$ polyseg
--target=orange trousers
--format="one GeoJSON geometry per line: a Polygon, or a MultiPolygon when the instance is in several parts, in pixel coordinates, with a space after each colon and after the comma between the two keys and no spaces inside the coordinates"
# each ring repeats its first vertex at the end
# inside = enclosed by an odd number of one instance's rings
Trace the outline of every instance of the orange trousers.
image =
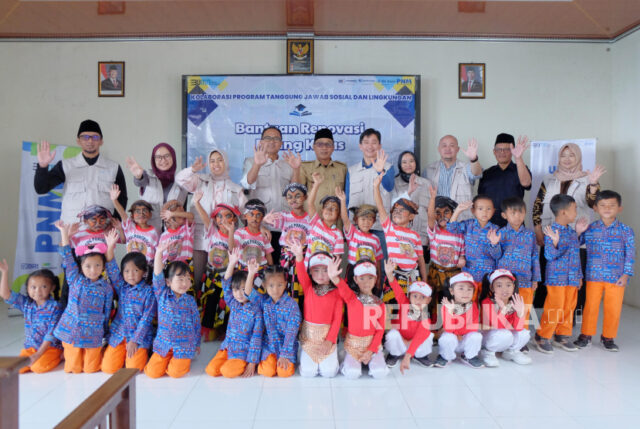
{"type": "Polygon", "coordinates": [[[529,329],[529,317],[531,308],[533,304],[533,300],[535,291],[533,288],[521,288],[517,291],[523,299],[525,306],[525,311],[524,318],[525,322],[524,325],[524,329],[529,329]]]}
{"type": "Polygon", "coordinates": [[[191,359],[185,358],[178,359],[173,357],[173,351],[171,350],[164,357],[154,352],[144,368],[144,371],[147,376],[151,378],[158,378],[166,374],[167,375],[173,378],[178,378],[182,377],[188,373],[190,369],[191,359]]]}
{"type": "Polygon", "coordinates": [[[547,286],[547,294],[544,305],[544,309],[541,321],[541,325],[537,332],[540,337],[550,339],[554,335],[570,336],[572,332],[573,313],[577,303],[578,288],[574,286],[547,286]]]}
{"type": "Polygon", "coordinates": [[[604,293],[603,308],[603,319],[602,336],[608,338],[616,338],[617,334],[625,289],[625,287],[616,285],[612,283],[600,282],[592,282],[588,281],[586,284],[586,299],[583,311],[583,316],[581,333],[585,335],[592,336],[596,334],[600,303],[604,293]]]}
{"type": "MultiPolygon", "coordinates": [[[[62,350],[50,346],[38,359],[29,366],[20,369],[19,373],[25,373],[31,371],[35,373],[44,373],[52,370],[61,362],[62,350]]],[[[37,349],[30,347],[30,348],[21,350],[19,356],[24,357],[28,357],[36,353],[37,349]]]]}
{"type": "Polygon", "coordinates": [[[248,363],[240,359],[228,359],[228,354],[227,350],[219,350],[211,361],[210,361],[205,370],[208,375],[215,377],[222,375],[226,378],[235,378],[243,374],[248,363]]]}
{"type": "Polygon", "coordinates": [[[144,348],[138,348],[136,352],[132,358],[127,357],[126,344],[126,340],[124,340],[116,347],[107,346],[102,361],[102,372],[113,374],[124,366],[127,368],[134,368],[143,371],[148,359],[148,351],[144,348]]]}
{"type": "Polygon", "coordinates": [[[64,342],[63,343],[65,362],[64,367],[64,371],[70,373],[80,373],[84,371],[86,373],[93,373],[100,370],[102,358],[102,347],[92,348],[80,348],[64,342]]]}
{"type": "Polygon", "coordinates": [[[279,377],[288,377],[292,376],[295,372],[295,366],[292,362],[287,370],[283,369],[277,366],[277,360],[275,354],[270,354],[267,358],[260,363],[257,368],[258,374],[268,377],[273,377],[276,375],[279,377]]]}

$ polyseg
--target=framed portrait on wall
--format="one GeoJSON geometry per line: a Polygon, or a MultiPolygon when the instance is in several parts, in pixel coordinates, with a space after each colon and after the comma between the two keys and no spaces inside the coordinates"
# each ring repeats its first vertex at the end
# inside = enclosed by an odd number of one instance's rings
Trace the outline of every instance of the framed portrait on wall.
{"type": "Polygon", "coordinates": [[[459,96],[460,99],[471,99],[476,98],[481,99],[485,99],[486,81],[486,74],[485,63],[459,63],[459,67],[458,74],[459,78],[458,82],[459,96]]]}
{"type": "Polygon", "coordinates": [[[287,63],[286,67],[288,74],[313,74],[314,70],[314,43],[313,39],[287,39],[287,63]]]}
{"type": "Polygon", "coordinates": [[[124,97],[125,93],[125,65],[124,61],[107,61],[103,62],[98,62],[98,97],[124,97]]]}

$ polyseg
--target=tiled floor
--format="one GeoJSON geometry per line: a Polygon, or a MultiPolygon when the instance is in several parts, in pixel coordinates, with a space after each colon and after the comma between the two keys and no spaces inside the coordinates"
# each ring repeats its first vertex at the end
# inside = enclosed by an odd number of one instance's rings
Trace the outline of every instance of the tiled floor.
{"type": "MultiPolygon", "coordinates": [[[[262,377],[234,380],[214,379],[204,374],[204,368],[218,347],[217,343],[205,344],[188,377],[176,380],[166,378],[152,380],[142,375],[137,377],[137,420],[139,428],[209,428],[213,426],[228,428],[367,428],[510,428],[590,428],[613,427],[624,429],[638,427],[640,408],[636,405],[640,392],[640,329],[640,310],[625,306],[618,341],[622,351],[618,353],[605,352],[599,345],[574,353],[559,351],[549,356],[532,351],[533,364],[525,367],[502,361],[500,368],[473,370],[457,362],[444,369],[425,369],[414,365],[408,374],[403,375],[395,368],[387,379],[375,380],[365,377],[352,382],[340,376],[334,379],[304,379],[298,376],[288,379],[266,379],[262,377]]],[[[67,375],[60,368],[51,373],[40,375],[28,374],[20,376],[20,424],[22,428],[51,428],[108,378],[105,374],[67,375]]],[[[19,352],[23,338],[23,321],[21,317],[8,317],[5,305],[0,303],[0,355],[14,355],[19,352]]]]}

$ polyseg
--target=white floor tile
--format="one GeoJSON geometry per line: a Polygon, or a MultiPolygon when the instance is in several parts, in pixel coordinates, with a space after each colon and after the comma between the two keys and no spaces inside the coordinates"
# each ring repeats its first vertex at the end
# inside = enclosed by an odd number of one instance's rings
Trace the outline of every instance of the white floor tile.
{"type": "Polygon", "coordinates": [[[417,421],[420,429],[431,429],[435,428],[442,429],[500,429],[500,427],[492,418],[451,418],[447,419],[418,419],[417,421]]]}
{"type": "Polygon", "coordinates": [[[448,386],[444,385],[441,386],[407,387],[402,389],[402,393],[410,408],[413,415],[417,419],[444,418],[470,418],[489,417],[489,415],[480,402],[467,386],[448,386]]]}
{"type": "Polygon", "coordinates": [[[339,388],[333,387],[333,407],[336,420],[388,419],[406,419],[414,417],[411,412],[404,399],[399,387],[396,386],[392,387],[345,387],[339,388]]]}
{"type": "Polygon", "coordinates": [[[574,429],[584,429],[584,427],[580,425],[572,417],[544,417],[538,416],[536,417],[498,417],[496,419],[501,428],[506,429],[530,429],[551,428],[574,429]]]}
{"type": "Polygon", "coordinates": [[[312,421],[306,420],[256,420],[253,426],[253,429],[327,429],[334,428],[334,422],[330,420],[312,421]]]}
{"type": "Polygon", "coordinates": [[[200,384],[191,390],[182,402],[174,423],[198,420],[204,414],[209,415],[215,415],[215,420],[225,421],[246,420],[253,421],[261,392],[260,389],[234,388],[230,388],[220,389],[220,386],[216,386],[212,384],[200,384]],[[208,411],[213,409],[218,410],[213,414],[208,411]]]}
{"type": "Polygon", "coordinates": [[[419,427],[414,419],[384,419],[374,420],[368,419],[370,420],[336,420],[335,429],[388,429],[392,428],[413,429],[418,429],[419,427]]]}
{"type": "Polygon", "coordinates": [[[556,403],[544,395],[542,390],[532,385],[527,384],[514,387],[497,388],[491,385],[483,386],[469,386],[482,405],[485,410],[492,416],[497,417],[552,416],[567,416],[567,413],[560,408],[556,403]]]}
{"type": "Polygon", "coordinates": [[[548,385],[539,385],[538,387],[562,409],[570,415],[577,416],[629,415],[640,415],[640,409],[636,408],[635,401],[638,396],[629,397],[623,392],[606,389],[601,385],[594,383],[580,387],[580,394],[576,395],[576,387],[571,385],[558,384],[548,385]]]}
{"type": "Polygon", "coordinates": [[[269,388],[263,387],[255,416],[256,420],[329,420],[333,421],[333,416],[331,392],[331,388],[301,388],[297,387],[285,388],[269,388]]]}

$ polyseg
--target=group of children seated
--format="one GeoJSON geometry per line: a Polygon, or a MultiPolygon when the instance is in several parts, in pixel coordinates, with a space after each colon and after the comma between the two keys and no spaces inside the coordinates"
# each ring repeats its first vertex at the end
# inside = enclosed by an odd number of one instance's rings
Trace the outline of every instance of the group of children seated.
{"type": "MultiPolygon", "coordinates": [[[[149,222],[152,208],[146,201],[134,201],[128,212],[117,203],[118,189],[114,186],[111,195],[122,222],[100,207],[91,207],[81,213],[82,225],[56,224],[61,234],[60,251],[65,278],[60,301],[53,298],[59,279],[46,269],[35,271],[26,280],[26,297],[9,289],[7,261],[1,263],[0,297],[24,313],[26,338],[21,355],[30,357],[31,365],[22,371],[45,372],[53,369],[64,359],[65,372],[114,372],[123,367],[138,369],[150,377],[181,377],[189,372],[191,361],[200,351],[201,338],[213,332],[223,341],[205,371],[213,377],[292,376],[298,365],[300,376],[334,377],[340,371],[347,379],[360,377],[365,365],[371,377],[382,378],[398,363],[403,374],[413,362],[426,367],[445,367],[459,355],[460,361],[474,368],[499,366],[497,354],[518,364],[530,364],[528,315],[541,274],[534,232],[524,226],[526,207],[520,198],[507,198],[501,208],[508,223],[502,230],[490,222],[494,209],[491,198],[481,195],[459,205],[430,188],[428,215],[431,263],[427,274],[420,235],[410,227],[419,209],[406,193],[396,198],[387,214],[380,192],[381,174],[374,184],[375,205],[357,207],[350,218],[343,190],[322,199],[318,213],[314,204],[323,176],[315,172],[312,189],[293,182],[282,191],[291,211],[268,214],[261,200],[249,200],[242,209],[222,202],[209,214],[199,204],[202,194],[194,194],[193,202],[205,226],[208,245],[208,268],[203,288],[194,291],[190,260],[193,250],[192,216],[176,201],[167,202],[161,212],[165,230],[160,234],[149,222]],[[281,231],[281,261],[272,261],[270,240],[263,222],[281,231]],[[383,247],[371,228],[378,218],[383,229],[388,258],[383,261],[383,247]],[[127,252],[118,265],[113,256],[117,243],[125,243],[127,252]],[[457,222],[462,212],[470,208],[474,218],[457,222]],[[345,356],[340,360],[337,346],[342,341],[345,356]],[[432,360],[432,346],[437,342],[438,356],[432,360]]],[[[585,220],[576,220],[576,205],[571,196],[555,195],[550,203],[556,221],[544,230],[547,296],[535,343],[539,351],[552,354],[555,346],[570,351],[588,346],[596,332],[599,304],[605,294],[603,342],[607,350],[617,350],[615,342],[624,289],[633,272],[634,232],[616,219],[622,207],[620,195],[612,191],[599,191],[594,209],[601,219],[589,225],[585,220]],[[579,249],[583,243],[587,250],[586,282],[587,296],[581,335],[572,343],[573,315],[582,276],[579,249]]]]}

